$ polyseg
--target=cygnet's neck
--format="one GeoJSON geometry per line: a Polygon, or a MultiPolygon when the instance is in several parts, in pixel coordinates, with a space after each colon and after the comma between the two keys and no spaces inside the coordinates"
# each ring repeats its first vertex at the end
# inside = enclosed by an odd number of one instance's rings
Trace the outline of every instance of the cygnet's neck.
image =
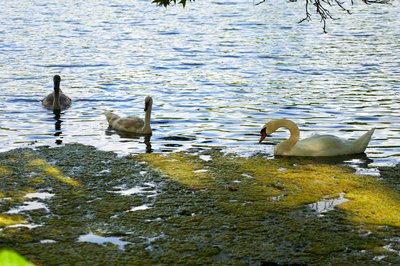
{"type": "Polygon", "coordinates": [[[147,107],[145,115],[144,125],[143,130],[144,133],[151,133],[151,128],[150,123],[151,119],[152,103],[150,102],[147,107]]]}
{"type": "Polygon", "coordinates": [[[60,84],[59,82],[55,82],[54,85],[54,90],[53,107],[53,111],[59,111],[61,110],[60,99],[61,90],[60,89],[60,84]]]}

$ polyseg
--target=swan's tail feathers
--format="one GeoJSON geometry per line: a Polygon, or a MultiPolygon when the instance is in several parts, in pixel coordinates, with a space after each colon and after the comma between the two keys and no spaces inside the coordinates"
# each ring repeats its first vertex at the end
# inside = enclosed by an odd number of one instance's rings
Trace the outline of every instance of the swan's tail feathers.
{"type": "Polygon", "coordinates": [[[365,151],[371,139],[373,132],[374,134],[375,128],[373,128],[371,129],[360,137],[360,138],[356,140],[356,145],[359,149],[359,152],[362,153],[365,151]]]}
{"type": "Polygon", "coordinates": [[[112,123],[112,122],[119,118],[119,116],[114,114],[112,111],[108,111],[108,110],[104,112],[104,116],[105,115],[107,120],[110,126],[112,123]]]}

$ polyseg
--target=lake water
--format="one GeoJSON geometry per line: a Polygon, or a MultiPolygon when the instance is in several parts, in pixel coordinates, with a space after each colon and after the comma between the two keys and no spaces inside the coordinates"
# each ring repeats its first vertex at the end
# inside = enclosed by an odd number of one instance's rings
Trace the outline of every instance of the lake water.
{"type": "Polygon", "coordinates": [[[282,130],[275,133],[266,145],[258,145],[259,131],[263,124],[272,118],[290,118],[298,124],[304,137],[317,133],[327,133],[353,139],[375,126],[376,130],[366,153],[374,166],[395,164],[400,161],[400,44],[399,2],[395,0],[392,6],[358,4],[352,7],[353,15],[337,14],[338,20],[328,22],[328,34],[323,34],[318,18],[314,17],[311,23],[298,24],[304,13],[303,2],[270,1],[256,7],[251,0],[225,1],[195,1],[183,9],[179,6],[172,6],[166,9],[155,6],[151,1],[94,0],[80,1],[24,1],[9,0],[0,2],[0,151],[21,147],[43,145],[53,146],[77,142],[124,154],[150,151],[167,152],[222,146],[226,151],[245,155],[261,152],[272,154],[273,144],[285,139],[289,133],[282,130]],[[148,94],[154,98],[152,121],[153,135],[150,140],[142,138],[126,138],[109,129],[102,112],[112,109],[119,114],[136,114],[143,116],[144,98],[148,94]],[[53,113],[42,108],[40,100],[53,90],[52,77],[56,74],[62,75],[61,89],[74,100],[72,107],[63,113],[59,122],[55,121],[53,113]]]}

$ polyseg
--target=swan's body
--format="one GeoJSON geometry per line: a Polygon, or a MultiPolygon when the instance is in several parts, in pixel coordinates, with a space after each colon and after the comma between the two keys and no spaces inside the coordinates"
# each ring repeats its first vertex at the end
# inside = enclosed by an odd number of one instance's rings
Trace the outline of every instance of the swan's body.
{"type": "Polygon", "coordinates": [[[70,107],[71,103],[71,99],[67,96],[61,91],[60,86],[61,79],[59,75],[55,75],[53,78],[54,84],[54,92],[46,96],[42,101],[43,106],[47,109],[52,110],[56,112],[59,111],[64,110],[70,107]]]}
{"type": "Polygon", "coordinates": [[[274,152],[275,155],[292,156],[310,156],[314,157],[347,155],[364,153],[375,129],[372,129],[357,139],[353,140],[347,140],[331,135],[314,135],[308,138],[299,141],[300,132],[295,123],[286,119],[279,119],[277,120],[273,120],[264,125],[261,131],[261,136],[259,143],[269,134],[274,132],[281,127],[288,129],[290,132],[290,138],[276,145],[274,152]]]}
{"type": "Polygon", "coordinates": [[[150,124],[151,116],[152,104],[153,100],[149,96],[145,98],[145,118],[144,120],[134,115],[130,115],[125,117],[121,117],[115,114],[111,111],[105,111],[105,115],[110,127],[116,130],[124,132],[139,134],[152,135],[152,130],[150,124]]]}

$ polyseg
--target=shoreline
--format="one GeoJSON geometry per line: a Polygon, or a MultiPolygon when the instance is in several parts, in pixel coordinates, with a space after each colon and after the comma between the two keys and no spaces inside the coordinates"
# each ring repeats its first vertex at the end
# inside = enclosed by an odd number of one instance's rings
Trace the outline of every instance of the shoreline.
{"type": "Polygon", "coordinates": [[[400,217],[396,212],[400,207],[400,165],[380,168],[380,178],[356,175],[353,169],[338,165],[316,164],[312,161],[295,158],[283,159],[267,159],[256,156],[246,158],[222,153],[218,150],[206,150],[196,154],[185,152],[163,154],[153,153],[120,157],[116,153],[100,151],[93,147],[80,144],[69,144],[59,147],[22,148],[0,153],[0,179],[4,185],[0,189],[0,248],[12,248],[34,263],[48,265],[69,264],[73,265],[98,264],[120,265],[153,264],[177,264],[264,265],[268,263],[314,265],[359,263],[379,265],[399,263],[400,245],[398,239],[400,232],[400,217]]]}

